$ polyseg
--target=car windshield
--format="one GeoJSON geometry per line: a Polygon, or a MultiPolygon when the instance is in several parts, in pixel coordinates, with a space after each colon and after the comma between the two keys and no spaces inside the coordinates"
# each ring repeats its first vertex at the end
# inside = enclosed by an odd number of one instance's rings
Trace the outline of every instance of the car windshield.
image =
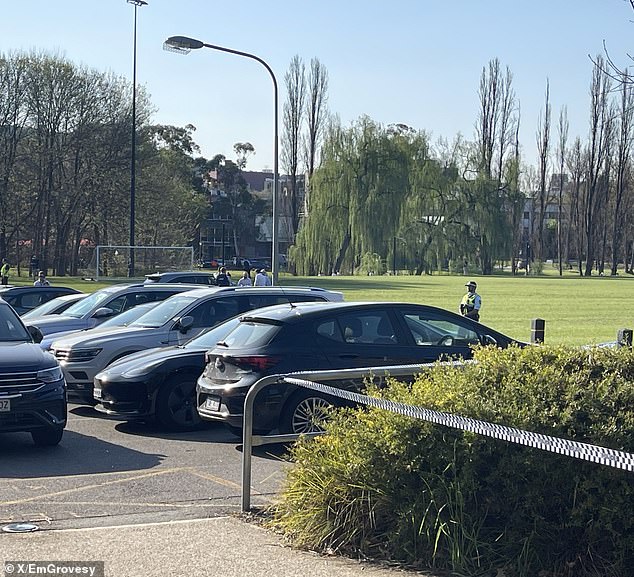
{"type": "Polygon", "coordinates": [[[156,328],[162,326],[167,322],[174,318],[179,316],[190,304],[196,300],[196,297],[181,295],[175,295],[163,301],[157,306],[127,326],[134,327],[145,327],[156,328]]]}
{"type": "Polygon", "coordinates": [[[127,326],[138,319],[152,309],[161,304],[159,300],[154,302],[140,304],[125,311],[105,321],[98,326],[101,328],[116,327],[127,326]]]}
{"type": "Polygon", "coordinates": [[[101,290],[95,292],[68,308],[63,314],[66,316],[77,318],[81,318],[100,306],[104,301],[108,300],[111,295],[111,291],[105,291],[101,290]]]}
{"type": "Polygon", "coordinates": [[[184,346],[185,348],[200,349],[210,349],[215,347],[219,341],[223,341],[228,333],[234,329],[240,322],[240,317],[238,316],[230,319],[218,325],[187,342],[184,346]]]}
{"type": "Polygon", "coordinates": [[[23,314],[22,317],[23,320],[27,320],[32,318],[36,318],[41,316],[46,315],[54,311],[67,300],[58,297],[46,302],[35,308],[23,314]]]}
{"type": "Polygon", "coordinates": [[[20,321],[19,318],[11,308],[7,306],[0,306],[0,342],[20,342],[31,341],[32,339],[30,335],[20,321]]]}

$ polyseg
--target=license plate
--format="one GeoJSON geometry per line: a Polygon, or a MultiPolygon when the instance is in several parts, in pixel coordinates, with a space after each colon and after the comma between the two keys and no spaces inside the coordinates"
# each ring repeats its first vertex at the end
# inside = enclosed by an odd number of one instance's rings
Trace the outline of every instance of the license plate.
{"type": "Polygon", "coordinates": [[[102,391],[101,388],[94,388],[93,393],[94,398],[99,399],[101,399],[101,395],[102,391]]]}
{"type": "Polygon", "coordinates": [[[214,411],[218,411],[220,408],[220,400],[215,398],[207,398],[204,404],[204,408],[207,410],[214,411]]]}
{"type": "Polygon", "coordinates": [[[11,408],[11,404],[10,399],[0,399],[0,412],[10,412],[11,408]]]}

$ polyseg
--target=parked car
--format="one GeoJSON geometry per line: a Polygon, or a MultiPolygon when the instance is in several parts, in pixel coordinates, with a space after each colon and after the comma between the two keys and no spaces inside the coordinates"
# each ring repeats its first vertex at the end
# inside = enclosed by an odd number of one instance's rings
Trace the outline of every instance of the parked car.
{"type": "Polygon", "coordinates": [[[71,287],[57,286],[36,287],[34,286],[21,286],[19,287],[10,287],[0,289],[0,297],[11,305],[14,309],[20,315],[32,310],[44,303],[61,295],[76,294],[81,292],[71,287]]]}
{"type": "MultiPolygon", "coordinates": [[[[116,335],[111,335],[111,342],[101,339],[92,343],[75,344],[65,348],[62,343],[55,343],[56,354],[67,371],[73,375],[83,365],[82,371],[93,372],[94,362],[106,353],[105,359],[125,349],[131,352],[129,347],[146,348],[151,341],[157,346],[178,342],[197,334],[196,327],[210,326],[253,309],[277,303],[285,303],[285,307],[290,309],[300,302],[313,301],[342,301],[341,293],[312,288],[292,287],[219,287],[215,289],[201,290],[173,297],[116,335]],[[70,363],[64,359],[65,355],[73,356],[73,349],[80,345],[85,352],[91,347],[103,349],[92,361],[70,363]],[[136,332],[135,325],[149,324],[150,317],[160,317],[167,320],[166,324],[151,329],[142,327],[136,332]],[[193,299],[197,295],[196,299],[187,305],[186,299],[193,299]],[[182,334],[183,327],[191,327],[182,334]],[[180,305],[178,310],[171,305],[180,305]]],[[[128,419],[147,419],[156,417],[164,426],[180,430],[195,428],[200,422],[195,406],[195,394],[196,380],[204,368],[204,352],[219,339],[219,332],[206,332],[182,346],[150,350],[123,358],[96,375],[94,379],[94,397],[98,402],[97,409],[110,415],[128,419]]],[[[219,331],[225,331],[232,326],[223,324],[219,331]]],[[[101,368],[105,367],[104,361],[98,360],[101,368]]],[[[74,379],[69,375],[69,388],[74,379]]]]}
{"type": "Polygon", "coordinates": [[[37,326],[45,336],[56,332],[80,330],[95,327],[104,321],[141,303],[155,301],[161,301],[175,294],[197,288],[195,285],[177,284],[164,284],[160,283],[151,285],[139,284],[121,284],[108,287],[95,291],[84,299],[72,305],[63,314],[55,315],[45,315],[41,317],[30,319],[27,325],[37,326]]]}
{"type": "Polygon", "coordinates": [[[40,317],[46,315],[51,315],[60,314],[77,302],[88,296],[86,293],[74,293],[73,294],[63,295],[52,299],[25,313],[21,315],[23,322],[28,323],[29,319],[40,317]]]}
{"type": "Polygon", "coordinates": [[[50,351],[53,342],[72,335],[83,335],[86,339],[90,335],[94,335],[116,328],[124,327],[131,323],[162,302],[163,301],[152,301],[154,302],[143,303],[135,306],[115,316],[108,319],[95,327],[88,329],[58,332],[50,334],[42,338],[39,346],[44,350],[50,351]]]}
{"type": "Polygon", "coordinates": [[[41,350],[37,343],[42,335],[36,328],[27,328],[12,308],[0,299],[0,432],[19,431],[30,432],[34,443],[39,446],[52,446],[58,444],[62,438],[67,416],[67,406],[65,384],[61,369],[53,356],[41,350]]]}
{"type": "MultiPolygon", "coordinates": [[[[387,303],[367,303],[299,304],[293,307],[270,307],[242,317],[238,326],[207,353],[205,370],[197,382],[197,411],[203,419],[222,422],[237,432],[242,426],[244,400],[249,387],[265,375],[305,370],[345,369],[431,362],[443,358],[472,358],[472,345],[480,344],[506,347],[517,341],[479,323],[445,310],[424,304],[387,303]]],[[[276,429],[284,433],[300,433],[314,430],[325,407],[341,404],[340,400],[306,389],[283,384],[265,388],[256,398],[253,426],[255,431],[266,432],[276,429]]],[[[333,385],[359,389],[363,384],[346,382],[333,385]]]]}
{"type": "Polygon", "coordinates": [[[214,286],[216,285],[214,274],[195,271],[184,271],[182,272],[159,272],[145,275],[145,284],[160,283],[183,283],[199,285],[214,286]]]}

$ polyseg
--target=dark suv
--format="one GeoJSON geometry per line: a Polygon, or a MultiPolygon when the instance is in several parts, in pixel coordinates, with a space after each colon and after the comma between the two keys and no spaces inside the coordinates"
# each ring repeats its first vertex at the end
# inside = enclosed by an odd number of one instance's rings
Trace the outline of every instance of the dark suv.
{"type": "Polygon", "coordinates": [[[50,354],[42,350],[37,343],[43,338],[41,332],[34,327],[27,329],[13,309],[6,303],[0,299],[0,432],[29,431],[35,444],[39,446],[52,446],[60,443],[66,423],[67,408],[65,380],[56,359],[50,354]]]}

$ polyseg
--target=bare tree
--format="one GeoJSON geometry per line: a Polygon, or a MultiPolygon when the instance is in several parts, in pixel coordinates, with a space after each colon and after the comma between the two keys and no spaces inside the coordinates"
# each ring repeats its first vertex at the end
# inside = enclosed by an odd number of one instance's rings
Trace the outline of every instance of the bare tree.
{"type": "Polygon", "coordinates": [[[309,212],[310,200],[309,195],[310,181],[318,161],[319,149],[321,144],[328,115],[327,108],[328,74],[326,69],[317,58],[312,58],[308,78],[308,92],[306,104],[306,111],[307,129],[304,144],[305,161],[307,170],[308,180],[305,184],[304,213],[306,216],[309,212]]]}
{"type": "Polygon", "coordinates": [[[299,221],[299,209],[297,199],[297,179],[300,168],[300,148],[302,124],[305,110],[306,87],[305,68],[304,63],[297,54],[293,58],[285,75],[285,82],[287,93],[287,98],[283,108],[282,162],[290,178],[289,205],[293,233],[297,232],[299,221]]]}
{"type": "MultiPolygon", "coordinates": [[[[569,127],[567,115],[567,109],[564,105],[560,110],[558,126],[558,135],[559,137],[557,150],[558,164],[558,197],[557,226],[557,247],[559,275],[563,276],[563,244],[562,240],[563,236],[563,203],[564,187],[566,183],[566,179],[564,173],[566,157],[566,151],[569,127]]],[[[570,216],[567,224],[570,226],[570,216]]]]}
{"type": "MultiPolygon", "coordinates": [[[[632,85],[626,82],[621,82],[620,89],[620,101],[617,150],[616,155],[616,179],[613,208],[611,270],[611,275],[616,275],[619,260],[619,256],[625,223],[625,215],[623,209],[623,200],[630,186],[629,170],[631,166],[630,159],[632,140],[632,135],[634,104],[632,85]]],[[[627,69],[624,74],[627,76],[627,69]]]]}
{"type": "Polygon", "coordinates": [[[603,71],[603,57],[598,57],[593,72],[591,87],[591,111],[588,146],[587,169],[587,182],[584,198],[584,223],[586,247],[584,276],[591,276],[596,250],[596,232],[595,227],[599,205],[602,168],[604,167],[609,135],[610,116],[608,102],[609,93],[611,86],[610,79],[603,71]]]}
{"type": "Polygon", "coordinates": [[[545,110],[539,114],[537,136],[539,188],[537,192],[538,210],[536,214],[536,228],[535,226],[536,238],[534,243],[535,257],[539,260],[543,260],[544,254],[544,229],[546,209],[550,199],[548,182],[550,157],[550,142],[551,108],[549,94],[549,82],[547,79],[545,98],[545,110]]]}

